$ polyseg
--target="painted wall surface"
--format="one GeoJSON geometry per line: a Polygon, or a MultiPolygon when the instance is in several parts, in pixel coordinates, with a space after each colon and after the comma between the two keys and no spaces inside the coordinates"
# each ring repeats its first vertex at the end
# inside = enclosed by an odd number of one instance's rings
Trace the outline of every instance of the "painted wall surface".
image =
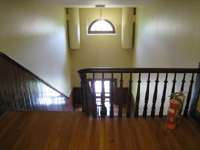
{"type": "Polygon", "coordinates": [[[102,18],[108,19],[109,20],[113,23],[116,28],[116,34],[114,35],[88,35],[87,32],[88,27],[91,22],[95,20],[100,18],[100,9],[94,8],[84,9],[86,8],[82,8],[79,10],[80,14],[80,33],[81,37],[80,40],[81,42],[80,49],[76,50],[70,50],[70,56],[72,60],[73,87],[80,87],[80,79],[77,73],[78,70],[80,69],[92,67],[132,67],[132,49],[130,49],[126,50],[121,48],[121,29],[122,13],[122,9],[120,8],[108,8],[102,9],[102,18]]]}
{"type": "MultiPolygon", "coordinates": [[[[136,46],[134,50],[133,57],[133,67],[158,67],[165,68],[169,67],[176,68],[197,68],[200,61],[200,8],[200,1],[161,1],[158,2],[139,7],[137,8],[136,25],[136,46]]],[[[160,84],[158,93],[160,94],[158,101],[160,101],[161,96],[163,88],[164,77],[161,78],[159,84],[160,84]]],[[[153,94],[155,76],[152,75],[153,80],[152,80],[150,89],[153,91],[149,92],[153,94]]],[[[189,81],[192,78],[189,75],[186,83],[185,90],[188,91],[189,81]]],[[[169,80],[168,87],[167,96],[170,95],[171,85],[171,80],[169,80]]],[[[179,84],[181,83],[182,75],[179,75],[177,83],[179,84]]],[[[146,78],[144,78],[143,88],[146,89],[146,78]]],[[[169,98],[166,98],[166,103],[167,109],[169,102],[169,98]]],[[[160,108],[160,103],[158,102],[156,108],[160,108]]],[[[150,113],[151,101],[148,106],[150,113]]],[[[143,103],[144,97],[141,97],[141,103],[143,103]]],[[[180,87],[176,87],[176,91],[180,90],[180,87]]],[[[150,102],[152,99],[152,95],[150,95],[150,102]]],[[[169,78],[173,79],[173,74],[169,78]]],[[[165,108],[165,114],[167,111],[165,108]]]]}
{"type": "Polygon", "coordinates": [[[134,62],[134,66],[141,67],[180,67],[184,68],[190,67],[194,68],[198,67],[198,63],[200,62],[200,9],[200,1],[163,1],[144,6],[137,9],[136,32],[136,46],[135,51],[133,57],[134,62]]]}
{"type": "Polygon", "coordinates": [[[60,7],[40,2],[33,0],[10,0],[8,1],[0,0],[1,5],[0,6],[0,51],[1,51],[9,55],[20,63],[28,69],[37,75],[42,79],[60,91],[68,96],[71,91],[70,62],[69,51],[66,44],[66,13],[65,8],[60,7]]]}

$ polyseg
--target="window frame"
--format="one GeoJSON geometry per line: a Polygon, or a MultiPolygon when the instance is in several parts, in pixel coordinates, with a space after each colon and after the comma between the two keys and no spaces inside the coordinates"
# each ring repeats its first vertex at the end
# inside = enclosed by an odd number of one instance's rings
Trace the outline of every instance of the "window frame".
{"type": "Polygon", "coordinates": [[[89,25],[88,30],[88,34],[116,34],[116,31],[114,26],[111,21],[110,21],[106,19],[97,19],[95,20],[89,25]],[[91,31],[91,27],[94,26],[92,25],[99,21],[102,20],[103,20],[110,24],[113,30],[111,31],[91,31]]]}

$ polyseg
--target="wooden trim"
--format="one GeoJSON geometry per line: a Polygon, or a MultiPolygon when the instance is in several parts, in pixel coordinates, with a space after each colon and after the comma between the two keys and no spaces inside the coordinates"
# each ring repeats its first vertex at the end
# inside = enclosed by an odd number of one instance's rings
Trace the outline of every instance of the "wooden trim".
{"type": "Polygon", "coordinates": [[[30,75],[34,77],[41,82],[52,89],[59,93],[67,98],[70,98],[64,94],[56,89],[46,82],[32,72],[26,68],[18,62],[11,57],[4,53],[0,51],[0,57],[1,57],[7,60],[14,65],[15,65],[21,69],[23,70],[30,75]]]}
{"type": "Polygon", "coordinates": [[[1,107],[0,108],[0,118],[4,116],[8,111],[8,109],[4,107],[5,108],[1,107]]]}

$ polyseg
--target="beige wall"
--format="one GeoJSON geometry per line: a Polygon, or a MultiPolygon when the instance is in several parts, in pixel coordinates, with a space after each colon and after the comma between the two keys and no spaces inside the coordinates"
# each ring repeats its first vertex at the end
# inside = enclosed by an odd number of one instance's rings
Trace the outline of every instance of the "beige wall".
{"type": "MultiPolygon", "coordinates": [[[[164,67],[197,68],[200,61],[200,8],[200,1],[161,1],[154,3],[150,4],[137,8],[136,25],[136,46],[134,50],[133,57],[133,67],[164,67]]],[[[160,94],[158,101],[160,101],[161,96],[163,88],[163,76],[159,83],[160,84],[158,93],[160,94]]],[[[150,89],[153,90],[149,93],[153,93],[155,81],[155,76],[152,76],[153,80],[152,80],[150,89]]],[[[168,88],[167,95],[169,95],[171,90],[171,81],[169,80],[168,84],[168,88]]],[[[188,91],[189,81],[192,78],[188,77],[188,79],[185,86],[185,90],[188,91]]],[[[148,107],[150,111],[151,105],[152,95],[150,95],[150,101],[148,107]]],[[[144,78],[143,86],[146,90],[146,78],[144,78]]],[[[168,107],[169,98],[167,98],[165,105],[168,107]]],[[[176,84],[176,91],[180,90],[180,85],[179,88],[176,84]]],[[[160,108],[160,103],[158,102],[156,108],[160,108]]],[[[143,103],[144,97],[141,97],[141,103],[143,103]]],[[[176,78],[182,79],[182,75],[176,78]]],[[[177,82],[179,85],[181,82],[179,79],[177,82]]],[[[165,114],[167,111],[165,108],[165,114]]],[[[168,78],[173,78],[173,76],[168,78]]]]}
{"type": "Polygon", "coordinates": [[[12,57],[24,66],[54,87],[68,96],[71,91],[70,66],[69,52],[66,43],[66,34],[65,25],[66,21],[65,10],[64,8],[48,4],[43,3],[33,0],[11,0],[7,1],[3,0],[0,0],[0,21],[1,19],[0,28],[0,51],[4,52],[12,57]]]}
{"type": "Polygon", "coordinates": [[[139,67],[190,67],[197,68],[200,61],[200,8],[200,1],[161,1],[163,2],[158,2],[141,7],[137,8],[137,18],[136,25],[137,29],[136,42],[136,46],[133,57],[133,65],[139,67]]]}
{"type": "Polygon", "coordinates": [[[80,33],[81,37],[80,39],[81,44],[81,48],[76,50],[70,50],[70,56],[72,60],[72,64],[73,84],[74,87],[79,87],[80,85],[80,80],[77,71],[80,69],[91,67],[132,67],[132,49],[128,50],[122,49],[121,46],[121,29],[122,9],[120,8],[108,8],[102,9],[102,18],[104,18],[110,20],[116,27],[116,35],[87,35],[87,28],[91,22],[100,17],[100,9],[93,8],[85,9],[83,8],[79,10],[80,12],[80,33]]]}

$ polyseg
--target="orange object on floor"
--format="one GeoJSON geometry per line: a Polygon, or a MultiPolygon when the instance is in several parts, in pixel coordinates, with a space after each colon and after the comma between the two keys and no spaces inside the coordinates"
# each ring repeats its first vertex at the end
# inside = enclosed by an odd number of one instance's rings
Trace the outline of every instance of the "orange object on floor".
{"type": "Polygon", "coordinates": [[[180,107],[180,112],[178,116],[177,117],[177,123],[175,124],[179,124],[180,123],[181,113],[182,115],[182,110],[185,98],[185,95],[182,93],[188,93],[186,92],[182,92],[182,91],[177,94],[179,94],[178,99],[180,99],[182,102],[182,108],[180,104],[181,109],[180,107]]]}
{"type": "Polygon", "coordinates": [[[180,102],[178,100],[174,99],[173,98],[170,102],[170,104],[167,117],[166,127],[170,129],[174,129],[176,126],[176,121],[177,117],[176,119],[178,112],[179,114],[179,108],[180,102]]]}

